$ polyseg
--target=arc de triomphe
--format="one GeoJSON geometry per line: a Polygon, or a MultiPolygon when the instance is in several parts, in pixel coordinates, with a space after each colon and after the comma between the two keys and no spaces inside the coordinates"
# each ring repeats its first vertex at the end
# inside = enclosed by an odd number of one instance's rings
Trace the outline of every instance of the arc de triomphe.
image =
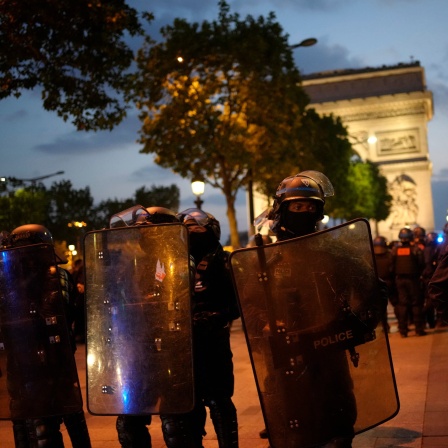
{"type": "Polygon", "coordinates": [[[427,124],[433,115],[433,102],[432,93],[426,89],[424,70],[418,61],[413,63],[382,67],[317,73],[303,77],[303,86],[311,99],[311,106],[320,114],[333,114],[340,117],[348,129],[354,148],[364,160],[368,159],[378,165],[383,175],[387,178],[393,201],[390,215],[388,219],[379,223],[378,229],[380,234],[391,240],[397,239],[399,231],[402,227],[419,225],[425,228],[427,232],[434,230],[434,217],[431,184],[432,164],[429,158],[427,131],[427,124]]]}
{"type": "MultiPolygon", "coordinates": [[[[432,165],[429,156],[427,133],[427,124],[433,114],[433,102],[432,93],[426,89],[424,70],[417,61],[407,64],[369,68],[315,73],[303,77],[303,86],[312,100],[310,106],[320,114],[332,114],[340,117],[347,127],[354,148],[363,160],[368,159],[378,165],[382,173],[388,179],[389,191],[393,198],[391,213],[387,220],[378,223],[378,232],[390,241],[398,239],[399,230],[403,227],[419,225],[425,228],[427,232],[434,230],[434,217],[431,185],[432,165]]],[[[258,197],[255,207],[259,206],[267,200],[258,197]]]]}

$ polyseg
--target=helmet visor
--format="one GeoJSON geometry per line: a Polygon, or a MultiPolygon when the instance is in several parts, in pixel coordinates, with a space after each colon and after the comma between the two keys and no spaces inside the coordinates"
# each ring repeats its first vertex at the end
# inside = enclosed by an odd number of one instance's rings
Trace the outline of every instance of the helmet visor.
{"type": "Polygon", "coordinates": [[[209,224],[210,220],[209,216],[204,212],[201,210],[195,208],[191,208],[182,212],[181,214],[177,215],[180,221],[183,223],[189,220],[194,220],[198,225],[202,226],[206,226],[209,224]]]}
{"type": "Polygon", "coordinates": [[[138,223],[145,222],[149,216],[149,214],[145,208],[140,205],[136,205],[114,215],[110,219],[109,226],[110,228],[130,226],[136,225],[138,223]]]}

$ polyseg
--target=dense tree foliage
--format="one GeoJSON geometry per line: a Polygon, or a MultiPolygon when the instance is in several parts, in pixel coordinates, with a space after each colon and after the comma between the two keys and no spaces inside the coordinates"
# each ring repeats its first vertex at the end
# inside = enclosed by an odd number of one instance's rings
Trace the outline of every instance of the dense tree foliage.
{"type": "Polygon", "coordinates": [[[28,185],[14,179],[0,182],[0,231],[4,230],[8,232],[23,224],[37,223],[46,226],[51,232],[55,240],[69,243],[75,243],[79,246],[83,235],[86,231],[104,228],[108,227],[110,216],[138,204],[148,207],[153,205],[164,206],[177,212],[180,202],[180,192],[178,187],[174,184],[168,187],[160,186],[153,186],[149,189],[143,186],[135,191],[134,197],[122,199],[108,199],[95,206],[89,187],[82,189],[74,189],[71,182],[67,180],[53,183],[48,190],[43,183],[28,185]]]}
{"type": "Polygon", "coordinates": [[[126,209],[138,204],[145,207],[158,206],[165,207],[177,212],[180,204],[180,189],[174,184],[168,187],[160,186],[152,186],[150,190],[146,189],[144,186],[136,190],[134,197],[125,200],[111,199],[101,201],[95,209],[95,217],[94,222],[95,228],[100,228],[107,227],[111,216],[126,209]]]}
{"type": "Polygon", "coordinates": [[[155,154],[155,162],[187,178],[201,177],[212,186],[221,190],[226,199],[232,247],[240,247],[235,210],[235,200],[238,191],[252,181],[264,191],[272,192],[283,177],[305,169],[320,169],[331,177],[337,177],[348,168],[351,149],[343,125],[332,117],[321,118],[312,110],[308,110],[309,99],[300,85],[301,79],[292,57],[292,50],[282,29],[272,12],[266,17],[240,19],[239,14],[231,14],[226,1],[219,1],[219,20],[200,24],[178,19],[161,30],[164,41],[157,43],[148,38],[138,54],[138,71],[131,96],[141,111],[142,126],[139,139],[143,146],[141,152],[155,154]]]}
{"type": "Polygon", "coordinates": [[[78,129],[110,129],[125,116],[126,107],[121,94],[127,82],[126,71],[133,61],[134,55],[125,38],[142,34],[142,29],[136,10],[128,6],[124,0],[109,0],[105,2],[92,2],[88,0],[35,0],[31,1],[13,0],[0,0],[0,99],[13,95],[19,96],[22,90],[41,88],[43,105],[46,110],[55,111],[65,120],[71,118],[78,129]]]}
{"type": "Polygon", "coordinates": [[[362,217],[379,222],[388,218],[390,210],[392,198],[388,191],[387,180],[380,172],[378,166],[369,161],[363,161],[356,157],[352,161],[346,177],[346,182],[344,187],[329,203],[329,208],[333,217],[348,220],[362,217]]]}
{"type": "MultiPolygon", "coordinates": [[[[231,14],[227,2],[220,0],[218,20],[200,24],[178,19],[161,30],[163,40],[157,43],[147,36],[137,58],[137,71],[132,74],[133,53],[127,42],[128,38],[144,35],[137,12],[123,0],[93,3],[88,0],[37,0],[30,2],[0,0],[0,99],[19,95],[23,90],[42,89],[43,108],[56,112],[65,120],[70,120],[81,130],[112,129],[126,114],[127,102],[134,100],[140,110],[142,152],[154,154],[156,163],[169,168],[186,178],[200,177],[223,193],[226,199],[232,246],[240,247],[234,201],[239,190],[252,184],[271,197],[280,180],[305,169],[321,170],[330,178],[335,187],[337,201],[333,207],[334,216],[349,218],[355,211],[363,216],[384,219],[388,212],[386,182],[374,169],[349,163],[353,152],[344,126],[339,118],[318,115],[309,105],[309,99],[301,86],[300,72],[295,67],[288,38],[272,12],[267,16],[240,18],[238,14],[231,14]],[[361,194],[346,195],[347,187],[358,181],[365,187],[364,193],[375,195],[376,201],[361,194]],[[366,170],[358,180],[358,171],[366,170]]],[[[48,226],[57,239],[67,239],[80,230],[77,226],[68,227],[69,222],[87,222],[85,230],[106,227],[111,215],[136,204],[147,206],[155,204],[178,210],[179,192],[176,186],[137,190],[134,198],[109,199],[94,207],[89,189],[74,190],[69,180],[54,184],[48,191],[41,182],[31,186],[17,185],[10,179],[10,187],[0,192],[0,228],[9,230],[23,223],[38,222],[48,226]]],[[[151,12],[143,16],[150,22],[153,18],[151,12]]]]}

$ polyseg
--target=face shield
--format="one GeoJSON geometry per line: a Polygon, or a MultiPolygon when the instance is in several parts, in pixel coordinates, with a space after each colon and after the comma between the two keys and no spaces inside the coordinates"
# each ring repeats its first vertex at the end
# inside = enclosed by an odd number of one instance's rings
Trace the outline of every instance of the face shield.
{"type": "Polygon", "coordinates": [[[195,221],[198,226],[206,227],[210,222],[210,218],[206,213],[199,209],[194,208],[190,208],[177,215],[180,222],[185,223],[188,221],[195,221]]]}
{"type": "Polygon", "coordinates": [[[136,225],[142,223],[147,222],[149,217],[149,213],[143,206],[139,205],[134,206],[116,214],[115,214],[110,218],[109,225],[110,228],[123,227],[127,227],[136,225]]]}

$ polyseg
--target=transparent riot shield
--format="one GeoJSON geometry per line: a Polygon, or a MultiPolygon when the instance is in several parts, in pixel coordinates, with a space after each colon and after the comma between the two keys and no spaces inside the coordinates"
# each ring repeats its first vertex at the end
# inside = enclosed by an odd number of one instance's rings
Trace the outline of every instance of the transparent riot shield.
{"type": "Polygon", "coordinates": [[[188,249],[188,232],[185,226],[178,224],[153,225],[116,228],[86,234],[84,244],[86,320],[87,330],[87,402],[89,412],[99,415],[181,413],[190,411],[194,404],[192,348],[190,259],[188,249]]]}
{"type": "Polygon", "coordinates": [[[58,268],[55,261],[54,248],[46,243],[2,250],[0,254],[0,419],[20,419],[62,415],[82,410],[82,400],[75,362],[66,317],[66,306],[62,295],[58,268]]]}
{"type": "Polygon", "coordinates": [[[380,295],[371,246],[371,237],[368,222],[364,220],[355,220],[340,226],[304,237],[258,247],[238,250],[232,253],[230,259],[232,273],[239,299],[244,327],[259,395],[272,448],[302,448],[324,444],[334,437],[360,433],[396,416],[399,408],[398,396],[387,335],[384,327],[387,303],[380,295]]]}

